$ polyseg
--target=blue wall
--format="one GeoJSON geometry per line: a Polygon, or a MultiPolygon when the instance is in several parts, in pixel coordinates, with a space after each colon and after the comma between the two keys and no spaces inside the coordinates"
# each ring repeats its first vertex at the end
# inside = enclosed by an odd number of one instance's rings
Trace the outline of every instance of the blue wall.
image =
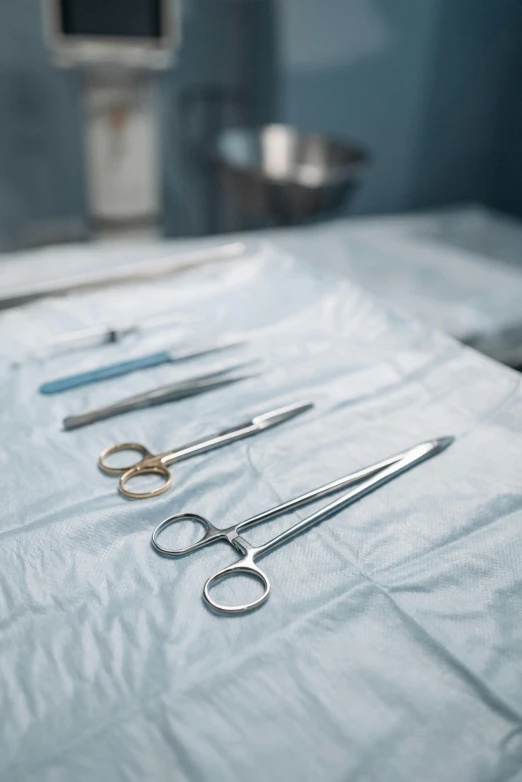
{"type": "MultiPolygon", "coordinates": [[[[82,103],[78,74],[54,67],[43,37],[41,0],[0,0],[0,250],[41,242],[81,237],[89,234],[82,132],[82,103]]],[[[184,102],[187,92],[207,86],[243,94],[248,99],[239,107],[227,112],[227,121],[264,123],[274,115],[276,54],[274,48],[272,0],[250,0],[246,3],[217,0],[183,0],[184,18],[183,40],[175,68],[160,75],[161,135],[165,232],[170,235],[198,235],[209,231],[209,205],[214,193],[207,187],[208,166],[195,158],[194,146],[205,140],[201,132],[204,108],[184,102]]]]}
{"type": "Polygon", "coordinates": [[[278,74],[278,54],[275,43],[273,0],[249,0],[243,3],[232,0],[191,0],[185,3],[182,46],[177,56],[175,69],[164,75],[161,86],[162,126],[164,169],[165,230],[168,235],[198,235],[213,232],[227,223],[222,212],[223,200],[212,166],[201,152],[210,146],[213,128],[234,124],[264,124],[275,117],[278,74]],[[209,121],[209,131],[205,132],[205,123],[209,121]]]}
{"type": "Polygon", "coordinates": [[[515,117],[520,117],[520,98],[522,87],[522,2],[516,0],[441,0],[435,43],[425,88],[425,97],[414,165],[415,173],[411,183],[411,202],[413,206],[432,206],[454,201],[475,200],[522,215],[522,193],[515,197],[514,180],[522,165],[522,137],[515,132],[515,117]]]}
{"type": "Polygon", "coordinates": [[[86,208],[84,194],[81,130],[81,109],[75,75],[54,69],[43,41],[40,3],[35,0],[2,0],[0,12],[0,249],[27,244],[50,231],[49,239],[59,239],[62,234],[81,234],[85,229],[86,208]]]}
{"type": "Polygon", "coordinates": [[[480,200],[522,213],[522,174],[518,175],[518,190],[512,182],[513,157],[521,158],[520,65],[522,53],[522,3],[515,0],[280,0],[283,68],[283,100],[280,113],[286,121],[323,132],[366,142],[373,152],[375,161],[365,184],[350,206],[350,212],[385,212],[431,206],[463,200],[480,200]],[[508,190],[513,192],[508,204],[500,195],[508,190]]]}
{"type": "Polygon", "coordinates": [[[438,11],[438,0],[384,0],[380,3],[375,0],[282,0],[282,67],[284,72],[282,114],[285,121],[333,135],[361,141],[368,145],[374,156],[374,162],[366,183],[354,201],[352,211],[360,212],[397,210],[408,207],[412,173],[412,156],[417,146],[426,82],[438,11]]]}
{"type": "MultiPolygon", "coordinates": [[[[194,87],[211,84],[247,95],[246,104],[229,110],[225,121],[260,122],[279,118],[308,129],[362,141],[369,146],[375,159],[366,181],[349,207],[349,213],[387,212],[431,206],[475,199],[522,216],[522,3],[518,0],[249,0],[242,3],[229,0],[186,0],[184,40],[176,68],[162,77],[162,138],[166,227],[171,236],[207,232],[209,205],[219,199],[205,184],[208,171],[194,155],[190,144],[201,140],[201,112],[186,109],[181,97],[194,87]]],[[[54,68],[42,38],[41,10],[39,0],[2,0],[0,11],[0,250],[36,240],[50,224],[49,240],[84,231],[87,221],[83,161],[80,94],[75,74],[54,68]]]]}

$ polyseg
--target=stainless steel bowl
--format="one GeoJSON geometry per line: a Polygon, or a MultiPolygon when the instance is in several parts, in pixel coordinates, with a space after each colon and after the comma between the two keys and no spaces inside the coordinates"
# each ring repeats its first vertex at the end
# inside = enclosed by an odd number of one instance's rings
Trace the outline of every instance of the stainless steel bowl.
{"type": "Polygon", "coordinates": [[[367,152],[361,147],[328,139],[319,135],[302,133],[294,127],[278,124],[274,124],[256,128],[234,127],[224,130],[217,139],[213,156],[241,208],[249,215],[272,220],[281,225],[302,224],[312,218],[332,211],[341,205],[354,190],[365,170],[369,159],[367,152]]]}

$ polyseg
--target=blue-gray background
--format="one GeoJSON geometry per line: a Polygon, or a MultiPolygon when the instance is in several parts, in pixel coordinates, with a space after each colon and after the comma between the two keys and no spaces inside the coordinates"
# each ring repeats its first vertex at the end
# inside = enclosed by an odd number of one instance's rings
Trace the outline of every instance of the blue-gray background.
{"type": "MultiPolygon", "coordinates": [[[[364,141],[373,152],[374,165],[349,209],[354,213],[390,212],[471,200],[522,215],[522,176],[518,162],[521,151],[522,107],[519,100],[522,66],[522,5],[516,0],[358,0],[248,0],[186,0],[182,49],[175,69],[163,76],[161,87],[165,223],[169,235],[205,233],[208,229],[202,186],[205,173],[188,155],[183,120],[192,89],[203,86],[247,96],[247,105],[227,119],[259,122],[280,119],[308,128],[364,141]]],[[[55,235],[81,235],[87,222],[82,152],[81,100],[76,74],[54,68],[43,40],[40,4],[34,0],[3,0],[0,13],[0,249],[31,243],[31,235],[41,235],[41,225],[55,224],[55,235]]]]}

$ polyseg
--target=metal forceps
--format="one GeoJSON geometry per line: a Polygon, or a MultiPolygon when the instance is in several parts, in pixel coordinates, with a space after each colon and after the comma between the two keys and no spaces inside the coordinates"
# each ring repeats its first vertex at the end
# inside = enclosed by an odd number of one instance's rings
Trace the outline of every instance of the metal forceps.
{"type": "Polygon", "coordinates": [[[107,474],[120,476],[119,483],[119,491],[128,498],[139,499],[154,497],[166,491],[172,485],[172,476],[167,467],[174,463],[217,448],[258,433],[289,420],[314,407],[312,402],[300,402],[258,415],[238,426],[201,439],[175,450],[154,455],[144,446],[138,443],[122,443],[110,446],[101,452],[98,462],[99,468],[107,474]],[[151,474],[158,475],[164,479],[163,484],[155,489],[143,492],[132,492],[127,485],[134,477],[151,474]],[[143,458],[135,464],[124,467],[112,467],[105,462],[108,456],[121,451],[137,451],[143,458]]]}
{"type": "Polygon", "coordinates": [[[259,372],[251,374],[233,374],[238,370],[252,362],[245,362],[224,369],[208,373],[166,385],[123,399],[111,404],[64,418],[63,423],[64,429],[69,431],[122,414],[188,398],[258,376],[259,372]]]}
{"type": "Polygon", "coordinates": [[[254,562],[311,527],[328,518],[405,471],[446,449],[453,441],[453,437],[444,437],[422,443],[406,451],[348,475],[232,526],[222,529],[216,527],[203,517],[195,514],[185,513],[170,517],[157,526],[152,535],[152,546],[160,553],[167,556],[182,556],[219,540],[228,542],[243,555],[241,559],[211,576],[204,585],[203,596],[208,606],[220,613],[229,614],[245,613],[261,606],[269,598],[270,584],[268,577],[254,562]],[[239,533],[245,529],[304,505],[353,484],[359,484],[341,497],[300,521],[262,545],[254,546],[247,542],[239,533]],[[211,590],[219,581],[240,574],[251,576],[260,582],[264,590],[262,595],[251,602],[240,605],[223,605],[212,599],[211,590]],[[202,539],[184,549],[166,549],[157,541],[160,534],[173,524],[184,520],[196,522],[202,525],[205,531],[202,539]]]}

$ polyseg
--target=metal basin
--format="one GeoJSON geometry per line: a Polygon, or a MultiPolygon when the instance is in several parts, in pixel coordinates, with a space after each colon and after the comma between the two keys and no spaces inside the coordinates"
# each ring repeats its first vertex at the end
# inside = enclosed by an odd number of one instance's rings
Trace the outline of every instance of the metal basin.
{"type": "Polygon", "coordinates": [[[243,211],[248,215],[272,220],[281,225],[301,224],[332,211],[341,205],[353,192],[367,166],[369,154],[360,146],[337,142],[318,135],[302,133],[290,126],[274,124],[257,128],[235,127],[224,130],[215,142],[214,157],[227,183],[243,211]]]}

